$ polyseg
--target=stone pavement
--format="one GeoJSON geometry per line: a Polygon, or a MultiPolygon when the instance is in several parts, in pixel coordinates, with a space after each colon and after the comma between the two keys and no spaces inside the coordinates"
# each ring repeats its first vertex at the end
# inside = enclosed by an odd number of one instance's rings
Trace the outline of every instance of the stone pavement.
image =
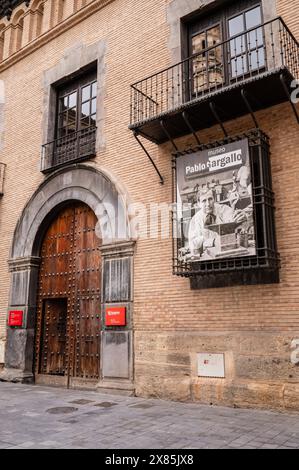
{"type": "Polygon", "coordinates": [[[181,403],[104,394],[88,391],[78,391],[27,385],[0,383],[0,449],[65,449],[69,448],[88,449],[195,449],[243,448],[292,449],[299,448],[299,413],[288,414],[275,412],[214,407],[190,403],[181,403]]]}

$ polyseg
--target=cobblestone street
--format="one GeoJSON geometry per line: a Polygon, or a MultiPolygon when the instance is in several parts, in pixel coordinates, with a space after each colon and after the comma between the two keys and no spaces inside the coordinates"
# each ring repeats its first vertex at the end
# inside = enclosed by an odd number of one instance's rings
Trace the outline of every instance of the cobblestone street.
{"type": "Polygon", "coordinates": [[[202,449],[238,448],[247,449],[265,448],[270,449],[299,449],[299,415],[256,410],[234,409],[219,407],[213,407],[191,403],[181,403],[104,394],[88,391],[78,391],[26,385],[0,383],[0,449],[65,449],[69,448],[88,449],[202,449]]]}

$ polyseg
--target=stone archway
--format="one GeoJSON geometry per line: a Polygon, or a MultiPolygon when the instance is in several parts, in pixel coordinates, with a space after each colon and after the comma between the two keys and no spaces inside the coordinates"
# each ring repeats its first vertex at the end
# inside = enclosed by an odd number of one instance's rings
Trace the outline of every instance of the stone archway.
{"type": "Polygon", "coordinates": [[[38,248],[37,237],[47,216],[61,204],[66,201],[77,200],[87,204],[94,212],[98,218],[103,244],[111,243],[130,239],[130,229],[126,212],[124,197],[120,194],[115,185],[104,175],[92,167],[81,165],[75,165],[55,172],[43,182],[27,204],[18,222],[14,235],[10,259],[14,260],[38,256],[38,248]]]}
{"type": "Polygon", "coordinates": [[[103,387],[109,379],[110,372],[115,387],[115,377],[119,376],[119,388],[130,388],[133,378],[132,329],[132,262],[134,242],[131,240],[130,227],[127,215],[125,198],[107,176],[92,167],[81,165],[73,165],[54,173],[43,182],[26,205],[15,229],[9,263],[11,275],[11,284],[9,304],[9,310],[19,310],[24,312],[23,328],[8,328],[6,345],[5,368],[0,379],[25,382],[33,380],[33,363],[37,288],[40,259],[39,254],[44,233],[53,217],[64,204],[71,201],[79,201],[90,207],[97,217],[98,223],[97,227],[102,240],[102,269],[103,289],[101,301],[101,308],[103,319],[106,306],[117,301],[127,308],[127,324],[122,331],[113,332],[105,327],[105,321],[101,332],[102,346],[101,381],[103,387]],[[115,353],[117,343],[122,345],[121,355],[125,358],[118,371],[111,369],[111,358],[115,353]],[[124,272],[127,285],[123,286],[124,272]],[[115,276],[111,278],[111,272],[115,272],[115,276]],[[118,335],[122,335],[121,342],[118,335]]]}

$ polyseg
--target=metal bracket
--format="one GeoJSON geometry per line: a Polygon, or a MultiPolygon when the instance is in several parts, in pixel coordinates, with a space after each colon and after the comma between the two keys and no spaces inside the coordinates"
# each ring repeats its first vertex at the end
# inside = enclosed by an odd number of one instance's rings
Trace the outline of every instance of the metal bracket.
{"type": "Polygon", "coordinates": [[[221,127],[222,130],[226,138],[227,136],[228,138],[228,134],[223,124],[223,123],[219,117],[218,113],[217,113],[215,104],[211,101],[209,104],[209,105],[214,117],[218,123],[221,127]]]}
{"type": "Polygon", "coordinates": [[[283,74],[280,74],[280,80],[282,84],[284,90],[288,99],[291,105],[298,123],[299,125],[299,114],[294,103],[292,101],[291,96],[290,94],[283,74]]]}
{"type": "Polygon", "coordinates": [[[149,153],[146,149],[143,144],[139,139],[138,136],[138,132],[136,131],[134,131],[134,136],[137,141],[147,156],[154,167],[160,179],[160,184],[163,185],[164,183],[164,179],[160,172],[159,171],[155,163],[149,154],[149,153]]]}
{"type": "Polygon", "coordinates": [[[255,115],[251,106],[248,99],[249,98],[247,90],[241,89],[241,96],[251,116],[256,128],[259,128],[259,125],[255,115]]]}
{"type": "Polygon", "coordinates": [[[188,115],[186,111],[185,110],[182,114],[182,116],[186,124],[190,131],[193,135],[198,145],[202,145],[201,144],[199,140],[198,137],[195,132],[190,123],[188,115]]]}
{"type": "Polygon", "coordinates": [[[168,139],[172,144],[176,152],[178,151],[178,147],[176,145],[174,141],[170,135],[167,129],[163,120],[162,121],[161,119],[160,124],[164,132],[168,139]]]}

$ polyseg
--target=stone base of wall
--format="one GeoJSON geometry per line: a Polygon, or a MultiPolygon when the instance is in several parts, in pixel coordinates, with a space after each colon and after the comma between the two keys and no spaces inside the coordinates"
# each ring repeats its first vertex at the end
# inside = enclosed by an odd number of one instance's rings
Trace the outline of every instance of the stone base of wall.
{"type": "Polygon", "coordinates": [[[34,382],[34,378],[33,374],[29,372],[25,372],[21,369],[14,369],[10,368],[8,369],[4,367],[0,374],[0,382],[9,382],[16,383],[29,384],[33,384],[34,382]]]}
{"type": "Polygon", "coordinates": [[[217,334],[203,335],[199,333],[166,333],[157,335],[152,333],[135,332],[135,348],[136,353],[135,374],[136,396],[153,397],[181,401],[200,402],[205,404],[252,408],[291,410],[299,411],[299,366],[291,363],[291,343],[294,337],[259,333],[247,333],[217,334]],[[205,378],[197,376],[197,353],[225,353],[225,378],[205,378]]]}
{"type": "Polygon", "coordinates": [[[203,404],[222,406],[228,406],[238,408],[248,408],[293,411],[299,411],[299,383],[289,384],[255,382],[235,381],[228,384],[211,383],[207,382],[195,383],[185,378],[172,380],[170,379],[159,378],[155,381],[147,384],[139,382],[136,387],[136,396],[145,397],[153,397],[157,398],[188,402],[199,402],[203,404]]]}

